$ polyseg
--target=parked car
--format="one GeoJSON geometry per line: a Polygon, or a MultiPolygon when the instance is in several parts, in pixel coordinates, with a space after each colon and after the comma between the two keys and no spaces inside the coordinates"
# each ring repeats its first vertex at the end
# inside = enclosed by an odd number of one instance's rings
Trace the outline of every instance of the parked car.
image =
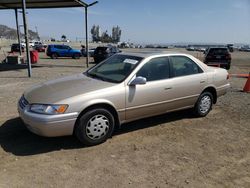
{"type": "MultiPolygon", "coordinates": [[[[29,41],[29,47],[34,47],[35,43],[31,41],[29,41]]],[[[26,42],[24,41],[22,41],[21,44],[23,47],[26,47],[26,42]]]]}
{"type": "Polygon", "coordinates": [[[156,55],[138,54],[125,54],[121,53],[113,56],[83,73],[43,83],[26,90],[19,101],[18,110],[21,118],[30,131],[39,135],[51,137],[57,136],[74,135],[85,145],[94,145],[102,143],[111,136],[115,128],[120,126],[121,124],[139,119],[182,109],[192,108],[196,115],[202,117],[206,116],[212,108],[212,105],[216,103],[218,97],[225,94],[230,86],[228,80],[228,72],[224,69],[207,66],[199,60],[190,55],[182,54],[160,54],[156,55]]]}
{"type": "Polygon", "coordinates": [[[195,51],[195,48],[193,46],[189,46],[185,49],[188,51],[195,51]]]}
{"type": "Polygon", "coordinates": [[[40,41],[36,41],[35,43],[34,41],[34,46],[39,45],[44,47],[45,49],[47,46],[48,45],[40,41]]]}
{"type": "Polygon", "coordinates": [[[45,49],[44,45],[40,44],[36,44],[33,48],[33,49],[38,51],[39,52],[45,52],[46,47],[45,49]]]}
{"type": "Polygon", "coordinates": [[[250,52],[250,47],[246,45],[241,47],[240,46],[239,51],[250,52]]]}
{"type": "Polygon", "coordinates": [[[95,49],[93,57],[94,57],[94,62],[97,63],[98,63],[117,53],[121,52],[117,47],[113,46],[104,46],[102,47],[98,47],[95,49]]]}
{"type": "MultiPolygon", "coordinates": [[[[17,43],[15,43],[11,45],[11,52],[19,52],[20,50],[20,45],[17,43]]],[[[24,48],[25,47],[21,46],[22,52],[24,52],[24,48]]]]}
{"type": "Polygon", "coordinates": [[[48,45],[46,54],[53,59],[55,59],[59,57],[72,57],[74,59],[79,59],[81,56],[81,51],[76,49],[72,49],[70,46],[66,45],[48,45]]]}
{"type": "MultiPolygon", "coordinates": [[[[94,52],[96,48],[92,48],[88,50],[89,56],[89,57],[93,57],[94,56],[94,52]]],[[[82,56],[86,57],[87,53],[86,52],[85,46],[82,46],[81,52],[82,56]]]]}
{"type": "Polygon", "coordinates": [[[221,68],[222,67],[225,68],[228,70],[230,69],[231,63],[231,55],[227,47],[212,47],[208,49],[205,55],[204,63],[207,64],[211,65],[215,64],[219,64],[221,68]]]}
{"type": "Polygon", "coordinates": [[[234,45],[232,44],[227,44],[227,49],[228,47],[229,52],[232,52],[230,53],[234,52],[234,45]]]}
{"type": "Polygon", "coordinates": [[[206,48],[202,47],[199,47],[197,50],[197,51],[205,53],[206,52],[206,48]]]}

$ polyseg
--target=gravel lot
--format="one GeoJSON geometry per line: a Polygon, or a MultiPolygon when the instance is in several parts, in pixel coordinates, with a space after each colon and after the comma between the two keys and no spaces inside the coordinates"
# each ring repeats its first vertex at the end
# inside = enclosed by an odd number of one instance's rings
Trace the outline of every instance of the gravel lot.
{"type": "MultiPolygon", "coordinates": [[[[190,187],[250,187],[250,94],[241,92],[247,79],[231,78],[230,82],[232,87],[228,94],[220,98],[208,116],[204,118],[195,118],[189,110],[171,113],[130,123],[122,126],[121,130],[117,130],[114,136],[105,143],[94,147],[84,147],[73,137],[45,138],[34,135],[25,128],[19,118],[16,108],[17,101],[25,89],[37,83],[56,78],[81,72],[86,69],[84,57],[80,60],[64,59],[52,60],[40,53],[40,61],[33,69],[33,78],[27,78],[27,70],[23,68],[17,69],[0,65],[0,187],[83,187],[190,187]]],[[[230,73],[250,73],[250,53],[234,52],[232,66],[230,73]]],[[[0,62],[5,57],[0,53],[0,62]]],[[[198,52],[187,52],[197,56],[198,52]]],[[[148,49],[139,49],[142,51],[148,51],[148,49]]],[[[134,51],[138,49],[129,49],[134,51]]]]}

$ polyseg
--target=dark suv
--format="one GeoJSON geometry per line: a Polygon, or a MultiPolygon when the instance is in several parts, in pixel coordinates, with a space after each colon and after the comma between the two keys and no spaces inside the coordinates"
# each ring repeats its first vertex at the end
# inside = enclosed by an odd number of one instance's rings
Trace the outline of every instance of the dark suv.
{"type": "MultiPolygon", "coordinates": [[[[11,52],[19,52],[20,51],[19,48],[20,50],[20,45],[17,43],[15,43],[11,45],[11,52]]],[[[25,47],[21,46],[22,52],[24,52],[24,48],[25,47]]]]}
{"type": "Polygon", "coordinates": [[[105,46],[101,47],[98,47],[95,49],[93,57],[94,57],[94,62],[97,63],[98,63],[115,54],[120,52],[122,51],[117,48],[118,47],[112,46],[105,46]]]}
{"type": "Polygon", "coordinates": [[[81,51],[76,49],[72,49],[70,46],[64,45],[48,45],[46,54],[53,59],[55,59],[59,57],[72,57],[74,59],[79,59],[81,56],[81,51]]]}
{"type": "Polygon", "coordinates": [[[228,70],[230,69],[231,61],[231,55],[227,47],[211,47],[206,51],[205,56],[204,63],[210,65],[217,64],[221,65],[219,66],[225,68],[228,70]]]}

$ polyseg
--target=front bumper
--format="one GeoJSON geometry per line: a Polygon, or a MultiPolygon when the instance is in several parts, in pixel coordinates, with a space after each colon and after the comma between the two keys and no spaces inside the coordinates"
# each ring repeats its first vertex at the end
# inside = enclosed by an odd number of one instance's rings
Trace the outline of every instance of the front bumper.
{"type": "Polygon", "coordinates": [[[28,111],[28,107],[21,108],[19,104],[18,106],[18,110],[20,117],[23,121],[26,127],[32,132],[38,135],[43,136],[50,137],[63,136],[72,135],[73,133],[75,123],[78,116],[77,112],[73,113],[54,115],[48,115],[33,113],[28,111]]]}

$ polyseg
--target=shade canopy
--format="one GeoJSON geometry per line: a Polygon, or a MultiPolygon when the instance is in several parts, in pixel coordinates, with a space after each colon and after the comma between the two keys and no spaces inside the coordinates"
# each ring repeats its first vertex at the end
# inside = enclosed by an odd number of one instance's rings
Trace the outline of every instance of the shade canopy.
{"type": "MultiPolygon", "coordinates": [[[[75,7],[84,7],[88,5],[84,2],[80,0],[26,0],[26,8],[34,8],[32,9],[39,8],[58,8],[75,7]]],[[[1,0],[0,3],[0,9],[21,9],[22,7],[22,0],[1,0]]]]}

